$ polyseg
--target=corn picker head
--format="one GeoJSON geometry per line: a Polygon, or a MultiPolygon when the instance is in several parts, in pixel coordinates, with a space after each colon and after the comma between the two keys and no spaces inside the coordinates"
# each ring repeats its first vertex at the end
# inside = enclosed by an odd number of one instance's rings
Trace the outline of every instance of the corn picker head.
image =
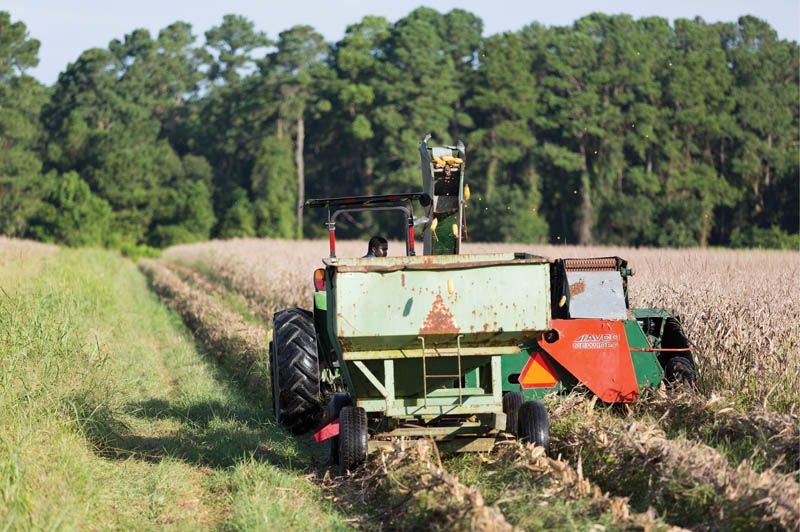
{"type": "Polygon", "coordinates": [[[603,402],[612,403],[637,401],[643,389],[657,387],[664,380],[694,382],[694,364],[689,343],[681,329],[679,321],[668,309],[631,309],[628,300],[628,278],[634,274],[625,261],[617,256],[585,259],[559,259],[551,261],[551,301],[552,315],[551,330],[540,337],[525,356],[505,359],[504,375],[510,384],[509,390],[521,390],[526,397],[535,398],[581,386],[596,394],[603,402]]]}

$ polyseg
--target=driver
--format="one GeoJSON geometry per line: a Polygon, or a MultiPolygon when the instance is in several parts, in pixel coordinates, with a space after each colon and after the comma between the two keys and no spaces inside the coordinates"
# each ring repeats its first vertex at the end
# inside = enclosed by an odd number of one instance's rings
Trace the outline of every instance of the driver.
{"type": "Polygon", "coordinates": [[[373,236],[369,241],[367,254],[361,258],[371,258],[386,257],[388,253],[388,240],[380,236],[373,236]]]}

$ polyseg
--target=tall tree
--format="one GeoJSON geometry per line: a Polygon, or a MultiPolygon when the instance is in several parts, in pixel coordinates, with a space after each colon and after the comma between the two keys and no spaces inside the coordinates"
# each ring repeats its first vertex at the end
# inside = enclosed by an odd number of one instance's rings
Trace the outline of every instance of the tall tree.
{"type": "Polygon", "coordinates": [[[720,149],[719,156],[723,160],[726,155],[732,160],[731,168],[739,179],[734,183],[741,191],[744,199],[738,205],[734,227],[741,229],[754,223],[762,227],[781,226],[792,232],[798,232],[798,218],[796,211],[798,204],[797,177],[800,173],[796,152],[798,148],[798,103],[800,99],[800,56],[797,43],[779,40],[775,32],[767,23],[753,17],[743,17],[732,30],[726,46],[728,59],[732,66],[733,78],[732,98],[735,103],[736,128],[733,137],[736,151],[727,154],[720,149]]]}
{"type": "Polygon", "coordinates": [[[334,134],[339,138],[344,131],[344,138],[340,138],[340,142],[333,143],[340,158],[354,157],[345,167],[345,172],[357,175],[360,182],[352,182],[352,176],[342,176],[351,187],[363,187],[362,193],[374,194],[374,172],[376,163],[374,114],[377,91],[376,81],[384,56],[384,48],[391,31],[391,24],[383,17],[366,16],[359,23],[348,26],[342,40],[336,44],[331,55],[336,77],[332,86],[335,108],[339,110],[335,115],[341,122],[334,125],[334,134]]]}
{"type": "Polygon", "coordinates": [[[323,83],[328,71],[326,63],[326,59],[329,49],[322,36],[309,26],[295,26],[290,29],[280,33],[275,52],[270,54],[265,65],[270,76],[271,82],[277,86],[281,96],[277,122],[277,138],[282,140],[292,122],[294,126],[295,165],[297,179],[297,202],[296,206],[297,238],[303,238],[303,204],[305,200],[305,126],[307,114],[316,108],[323,110],[329,107],[328,103],[320,100],[319,84],[323,83]]]}
{"type": "Polygon", "coordinates": [[[38,120],[38,114],[46,99],[46,91],[41,85],[24,72],[38,64],[39,41],[29,36],[25,24],[21,22],[12,22],[8,12],[0,11],[0,234],[18,235],[24,232],[28,219],[37,207],[41,190],[41,163],[37,151],[41,138],[41,130],[38,120]]]}
{"type": "Polygon", "coordinates": [[[379,186],[387,191],[415,189],[419,187],[419,177],[417,144],[426,133],[431,133],[439,140],[449,142],[449,130],[459,92],[456,80],[456,69],[442,36],[445,26],[443,16],[431,8],[418,8],[395,24],[385,47],[385,59],[382,63],[378,78],[374,124],[377,128],[378,147],[381,160],[377,163],[380,173],[379,186]]]}
{"type": "Polygon", "coordinates": [[[251,178],[253,194],[256,200],[254,205],[257,217],[257,225],[256,230],[259,237],[293,238],[297,235],[296,222],[297,188],[294,184],[295,172],[291,140],[286,137],[280,138],[272,134],[264,139],[255,163],[251,178]]]}
{"type": "Polygon", "coordinates": [[[205,33],[206,41],[206,48],[210,53],[205,57],[209,64],[208,79],[213,82],[222,82],[229,86],[235,86],[240,82],[242,73],[254,68],[256,59],[253,53],[260,49],[264,49],[273,44],[264,33],[256,30],[253,22],[242,16],[230,14],[224,16],[221,24],[212,28],[205,33]]]}
{"type": "Polygon", "coordinates": [[[714,211],[720,205],[731,204],[735,199],[735,191],[717,169],[719,141],[731,135],[733,102],[730,96],[732,78],[721,42],[719,27],[706,25],[701,19],[690,20],[680,19],[675,21],[675,42],[669,62],[669,74],[666,79],[665,104],[669,109],[674,139],[669,166],[663,176],[664,201],[660,223],[663,229],[657,240],[660,245],[706,245],[712,229],[714,211]]]}
{"type": "Polygon", "coordinates": [[[167,141],[162,126],[174,116],[174,108],[183,105],[184,97],[195,89],[197,81],[197,61],[191,45],[194,38],[187,23],[175,23],[161,32],[158,39],[153,39],[146,30],[138,30],[110,43],[108,50],[94,49],[86,51],[60,77],[43,117],[50,132],[48,151],[50,165],[63,172],[74,170],[88,183],[92,191],[108,202],[114,211],[113,229],[120,241],[155,244],[174,243],[177,238],[164,238],[166,232],[203,239],[209,235],[197,221],[194,209],[205,210],[199,203],[210,202],[205,185],[187,185],[183,161],[167,141]],[[187,223],[186,231],[162,230],[160,226],[175,226],[187,223]],[[193,207],[175,210],[174,205],[189,201],[193,207]]]}
{"type": "Polygon", "coordinates": [[[540,215],[540,194],[538,176],[534,170],[536,138],[533,128],[540,110],[539,91],[533,70],[531,55],[524,45],[524,41],[518,34],[506,33],[489,37],[481,50],[481,62],[475,81],[472,98],[468,101],[469,109],[476,118],[477,128],[469,137],[470,148],[475,157],[471,159],[470,176],[485,176],[484,180],[470,178],[480,206],[477,219],[473,221],[473,229],[479,232],[481,238],[508,240],[523,238],[527,241],[540,241],[547,238],[547,225],[540,215]],[[511,218],[507,208],[512,205],[516,212],[511,218]],[[524,217],[524,223],[510,223],[524,217]]]}

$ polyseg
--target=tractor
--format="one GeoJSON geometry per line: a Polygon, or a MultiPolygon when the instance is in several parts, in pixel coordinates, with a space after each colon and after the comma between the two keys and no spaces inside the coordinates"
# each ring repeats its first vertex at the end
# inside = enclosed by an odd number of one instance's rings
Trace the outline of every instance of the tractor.
{"type": "Polygon", "coordinates": [[[289,308],[274,313],[273,338],[269,349],[273,406],[278,423],[296,434],[315,429],[315,440],[328,443],[329,461],[343,473],[364,461],[370,451],[390,444],[395,437],[432,438],[444,452],[488,451],[499,438],[515,437],[548,448],[550,423],[541,397],[583,386],[607,403],[635,402],[644,388],[660,386],[661,380],[694,382],[695,372],[690,345],[673,313],[664,309],[630,309],[628,302],[628,277],[634,273],[619,257],[584,259],[551,259],[526,253],[462,254],[461,247],[466,228],[465,210],[470,190],[465,184],[466,151],[462,142],[452,146],[429,146],[430,134],[420,143],[422,190],[415,193],[311,199],[304,206],[325,209],[330,254],[314,273],[313,309],[289,308]],[[336,221],[341,215],[366,211],[392,211],[402,216],[405,256],[368,258],[338,258],[336,251],[336,221]],[[415,231],[421,225],[424,253],[417,255],[415,231]]]}

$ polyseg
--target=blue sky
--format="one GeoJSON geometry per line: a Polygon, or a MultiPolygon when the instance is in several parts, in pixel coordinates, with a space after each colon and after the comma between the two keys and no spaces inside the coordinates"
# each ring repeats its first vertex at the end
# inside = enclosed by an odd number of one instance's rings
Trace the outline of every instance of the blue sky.
{"type": "Polygon", "coordinates": [[[56,80],[59,73],[83,51],[92,47],[106,47],[112,39],[121,37],[136,28],[147,28],[153,33],[177,20],[189,21],[199,37],[206,30],[220,22],[225,13],[241,14],[254,21],[257,27],[272,37],[295,24],[311,24],[330,41],[336,41],[342,36],[346,26],[369,14],[382,15],[392,21],[397,20],[419,5],[427,5],[445,13],[456,6],[470,11],[483,18],[486,35],[516,29],[535,21],[548,25],[566,25],[586,14],[597,11],[613,14],[628,13],[635,17],[660,16],[670,19],[701,17],[708,21],[734,21],[741,15],[752,14],[769,22],[782,39],[800,40],[800,0],[706,0],[702,2],[685,0],[605,0],[599,3],[586,0],[517,1],[495,0],[470,0],[425,2],[396,0],[392,1],[340,0],[336,1],[312,0],[230,0],[226,2],[204,2],[196,0],[88,0],[80,1],[58,0],[0,0],[0,10],[9,11],[13,21],[21,20],[26,24],[31,35],[41,41],[40,66],[28,72],[49,85],[56,80]]]}

